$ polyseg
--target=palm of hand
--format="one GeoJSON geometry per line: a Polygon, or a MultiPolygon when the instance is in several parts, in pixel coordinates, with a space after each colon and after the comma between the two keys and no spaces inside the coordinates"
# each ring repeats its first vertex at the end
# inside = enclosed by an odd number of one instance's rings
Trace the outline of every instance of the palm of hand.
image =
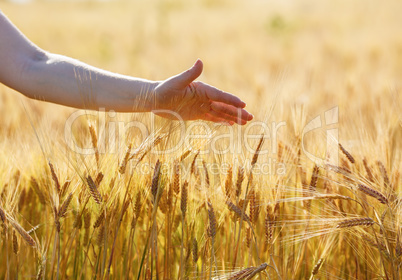
{"type": "Polygon", "coordinates": [[[155,103],[153,112],[157,115],[170,119],[179,120],[195,120],[199,119],[209,121],[227,123],[231,125],[235,123],[244,124],[254,117],[244,109],[245,103],[235,96],[220,90],[207,84],[197,81],[193,82],[202,72],[202,63],[199,59],[192,68],[178,75],[172,77],[164,81],[155,88],[155,103]]]}

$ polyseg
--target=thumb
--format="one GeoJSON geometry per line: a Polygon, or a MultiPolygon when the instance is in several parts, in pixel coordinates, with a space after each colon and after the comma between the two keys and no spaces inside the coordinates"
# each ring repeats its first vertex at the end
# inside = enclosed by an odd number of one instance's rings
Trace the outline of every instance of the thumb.
{"type": "Polygon", "coordinates": [[[187,70],[177,75],[172,78],[176,82],[178,87],[182,87],[183,88],[187,86],[197,78],[200,76],[203,70],[203,64],[201,60],[197,58],[197,60],[193,66],[187,70]]]}

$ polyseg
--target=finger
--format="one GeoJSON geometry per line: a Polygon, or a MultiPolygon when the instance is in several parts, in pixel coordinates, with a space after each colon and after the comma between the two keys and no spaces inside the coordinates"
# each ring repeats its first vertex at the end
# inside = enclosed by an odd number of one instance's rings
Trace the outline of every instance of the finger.
{"type": "Polygon", "coordinates": [[[236,96],[232,94],[225,92],[207,84],[200,82],[196,82],[197,87],[197,91],[201,91],[202,92],[207,96],[207,98],[213,101],[225,103],[231,105],[235,107],[244,108],[246,105],[246,103],[236,96]]]}
{"type": "Polygon", "coordinates": [[[184,88],[186,87],[197,78],[200,76],[203,70],[203,65],[202,60],[198,59],[193,66],[189,69],[169,79],[171,81],[175,83],[178,88],[184,88]]]}
{"type": "Polygon", "coordinates": [[[217,118],[224,119],[226,121],[234,122],[235,123],[240,125],[244,125],[248,122],[247,121],[240,118],[239,118],[229,115],[211,110],[208,114],[217,118]]]}
{"type": "Polygon", "coordinates": [[[230,126],[234,124],[234,122],[233,121],[225,120],[227,119],[217,117],[212,115],[208,113],[207,113],[204,118],[204,120],[211,121],[217,123],[221,123],[225,125],[230,125],[230,126]]]}
{"type": "Polygon", "coordinates": [[[222,103],[218,102],[213,102],[211,105],[211,109],[216,112],[221,113],[232,116],[232,117],[239,118],[246,121],[249,121],[253,119],[253,115],[247,112],[246,110],[222,103]]]}

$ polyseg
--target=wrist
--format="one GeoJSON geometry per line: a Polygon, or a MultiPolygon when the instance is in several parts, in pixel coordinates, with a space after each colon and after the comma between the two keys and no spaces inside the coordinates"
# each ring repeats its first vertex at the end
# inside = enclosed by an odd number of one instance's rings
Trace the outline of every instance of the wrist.
{"type": "Polygon", "coordinates": [[[131,86],[130,91],[126,96],[130,96],[128,100],[120,100],[122,107],[128,107],[121,111],[132,112],[152,112],[155,108],[155,91],[160,82],[134,78],[132,81],[135,83],[131,86]]]}
{"type": "Polygon", "coordinates": [[[149,104],[149,107],[151,112],[153,111],[162,109],[161,98],[161,89],[160,85],[164,82],[162,81],[152,81],[149,89],[147,92],[147,100],[149,104]]]}

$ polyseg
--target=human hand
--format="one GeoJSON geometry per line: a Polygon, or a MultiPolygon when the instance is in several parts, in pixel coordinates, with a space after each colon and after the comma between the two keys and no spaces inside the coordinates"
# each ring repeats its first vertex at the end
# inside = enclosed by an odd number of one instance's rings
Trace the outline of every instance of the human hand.
{"type": "Polygon", "coordinates": [[[170,119],[195,120],[199,119],[208,121],[226,123],[232,125],[235,123],[243,125],[253,119],[253,115],[247,112],[244,108],[247,105],[237,97],[231,94],[220,90],[214,87],[199,81],[193,81],[202,74],[203,65],[201,60],[197,60],[195,64],[189,69],[160,83],[155,89],[154,94],[154,108],[153,112],[157,115],[170,119]]]}

